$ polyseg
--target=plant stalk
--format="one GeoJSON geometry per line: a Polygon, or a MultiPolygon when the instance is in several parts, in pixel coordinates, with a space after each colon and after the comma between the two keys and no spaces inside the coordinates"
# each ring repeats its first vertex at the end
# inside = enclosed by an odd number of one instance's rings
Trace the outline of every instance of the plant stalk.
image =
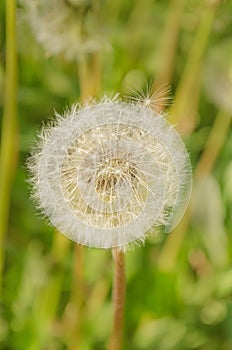
{"type": "Polygon", "coordinates": [[[216,161],[226,138],[227,133],[231,123],[231,115],[227,112],[220,110],[217,115],[213,125],[210,131],[205,148],[199,161],[195,173],[195,177],[206,175],[210,173],[216,161]]]}
{"type": "Polygon", "coordinates": [[[190,49],[181,79],[176,91],[174,103],[170,111],[170,122],[174,124],[178,123],[177,128],[182,134],[190,134],[194,130],[196,123],[197,107],[199,96],[200,72],[206,47],[211,31],[214,19],[216,14],[217,6],[211,6],[206,4],[205,8],[190,49]]]}
{"type": "MultiPolygon", "coordinates": [[[[180,28],[180,22],[185,3],[185,0],[172,0],[170,4],[168,15],[166,22],[166,25],[162,39],[162,46],[160,51],[161,53],[159,62],[160,62],[159,68],[156,74],[154,81],[154,91],[158,90],[166,85],[171,83],[175,65],[175,61],[179,34],[180,28]]],[[[167,93],[165,89],[164,96],[165,97],[167,93]]]]}
{"type": "Polygon", "coordinates": [[[4,243],[7,231],[8,225],[11,189],[16,162],[16,149],[17,127],[16,115],[17,113],[17,67],[16,44],[16,0],[6,0],[6,59],[5,82],[4,109],[2,123],[1,147],[0,160],[0,289],[2,284],[2,278],[4,259],[4,243]]]}
{"type": "MultiPolygon", "coordinates": [[[[194,180],[204,176],[207,176],[212,170],[220,153],[222,147],[226,138],[227,133],[231,123],[231,115],[227,112],[220,110],[218,114],[210,131],[206,144],[205,148],[199,161],[194,174],[194,180]]],[[[186,232],[188,228],[191,215],[190,216],[190,211],[191,201],[181,222],[172,233],[168,236],[163,248],[160,254],[158,261],[158,265],[160,269],[166,271],[170,271],[174,268],[178,254],[186,232]]]]}

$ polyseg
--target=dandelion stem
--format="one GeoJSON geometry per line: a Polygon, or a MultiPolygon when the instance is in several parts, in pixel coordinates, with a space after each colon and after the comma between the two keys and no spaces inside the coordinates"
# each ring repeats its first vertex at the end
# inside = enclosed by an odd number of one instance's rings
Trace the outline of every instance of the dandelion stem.
{"type": "Polygon", "coordinates": [[[16,159],[16,115],[17,105],[16,101],[17,87],[17,70],[16,47],[16,32],[15,28],[16,6],[16,1],[12,0],[6,0],[6,60],[5,83],[4,110],[2,122],[1,148],[0,161],[0,287],[1,285],[3,264],[4,258],[4,240],[6,235],[8,223],[10,200],[10,194],[16,159]]]}
{"type": "Polygon", "coordinates": [[[115,270],[113,290],[114,317],[113,329],[109,345],[109,350],[120,350],[122,346],[124,319],[125,295],[125,272],[124,253],[116,248],[113,250],[113,254],[115,265],[115,270]]]}

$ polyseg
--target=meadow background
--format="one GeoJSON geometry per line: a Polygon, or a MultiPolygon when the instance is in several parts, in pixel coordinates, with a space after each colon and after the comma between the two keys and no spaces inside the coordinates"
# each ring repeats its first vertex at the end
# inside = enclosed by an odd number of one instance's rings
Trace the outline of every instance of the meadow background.
{"type": "MultiPolygon", "coordinates": [[[[175,124],[183,139],[190,154],[194,180],[192,197],[189,208],[180,225],[170,234],[158,233],[147,240],[145,246],[136,248],[126,254],[127,295],[124,334],[124,350],[232,350],[232,137],[231,126],[232,104],[232,1],[200,0],[133,0],[93,1],[89,3],[98,3],[98,12],[93,27],[100,28],[107,46],[96,52],[85,55],[80,59],[67,60],[63,55],[52,55],[37,42],[25,18],[22,3],[17,3],[16,28],[14,32],[14,0],[0,1],[0,119],[1,123],[0,194],[0,279],[1,283],[0,324],[0,348],[4,350],[72,350],[105,349],[111,332],[113,312],[111,300],[113,265],[111,251],[80,248],[55,231],[36,211],[30,199],[30,190],[27,181],[28,176],[25,164],[38,131],[54,114],[54,110],[62,114],[72,102],[85,100],[89,96],[100,98],[106,94],[119,93],[126,96],[130,89],[139,89],[148,83],[159,90],[167,84],[171,87],[172,102],[167,108],[169,122],[175,124]]],[[[91,9],[89,14],[82,14],[91,22],[91,9]]]]}

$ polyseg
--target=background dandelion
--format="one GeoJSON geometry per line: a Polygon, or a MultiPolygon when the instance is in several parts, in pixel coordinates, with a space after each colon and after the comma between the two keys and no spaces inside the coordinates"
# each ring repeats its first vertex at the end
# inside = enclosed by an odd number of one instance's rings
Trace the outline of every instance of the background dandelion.
{"type": "Polygon", "coordinates": [[[38,42],[41,43],[46,52],[47,56],[56,55],[61,55],[67,59],[72,60],[77,60],[87,53],[92,53],[108,46],[104,31],[101,23],[98,19],[100,6],[102,6],[101,1],[99,2],[85,0],[81,1],[61,0],[50,1],[20,0],[20,2],[26,11],[22,11],[21,15],[21,19],[25,19],[29,23],[38,42]]]}

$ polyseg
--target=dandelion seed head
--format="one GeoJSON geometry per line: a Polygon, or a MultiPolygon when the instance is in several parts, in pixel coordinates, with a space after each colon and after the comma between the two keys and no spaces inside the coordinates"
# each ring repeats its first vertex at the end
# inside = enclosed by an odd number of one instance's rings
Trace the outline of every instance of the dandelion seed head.
{"type": "Polygon", "coordinates": [[[123,249],[132,243],[143,242],[149,229],[153,226],[165,226],[167,232],[171,231],[179,222],[188,204],[191,188],[191,169],[188,154],[182,141],[176,132],[161,115],[138,103],[126,103],[116,99],[111,100],[105,99],[100,102],[79,109],[76,105],[62,117],[57,115],[57,122],[42,133],[39,145],[35,150],[28,163],[32,176],[33,193],[41,208],[53,225],[71,239],[83,245],[106,248],[119,247],[123,249]]]}

